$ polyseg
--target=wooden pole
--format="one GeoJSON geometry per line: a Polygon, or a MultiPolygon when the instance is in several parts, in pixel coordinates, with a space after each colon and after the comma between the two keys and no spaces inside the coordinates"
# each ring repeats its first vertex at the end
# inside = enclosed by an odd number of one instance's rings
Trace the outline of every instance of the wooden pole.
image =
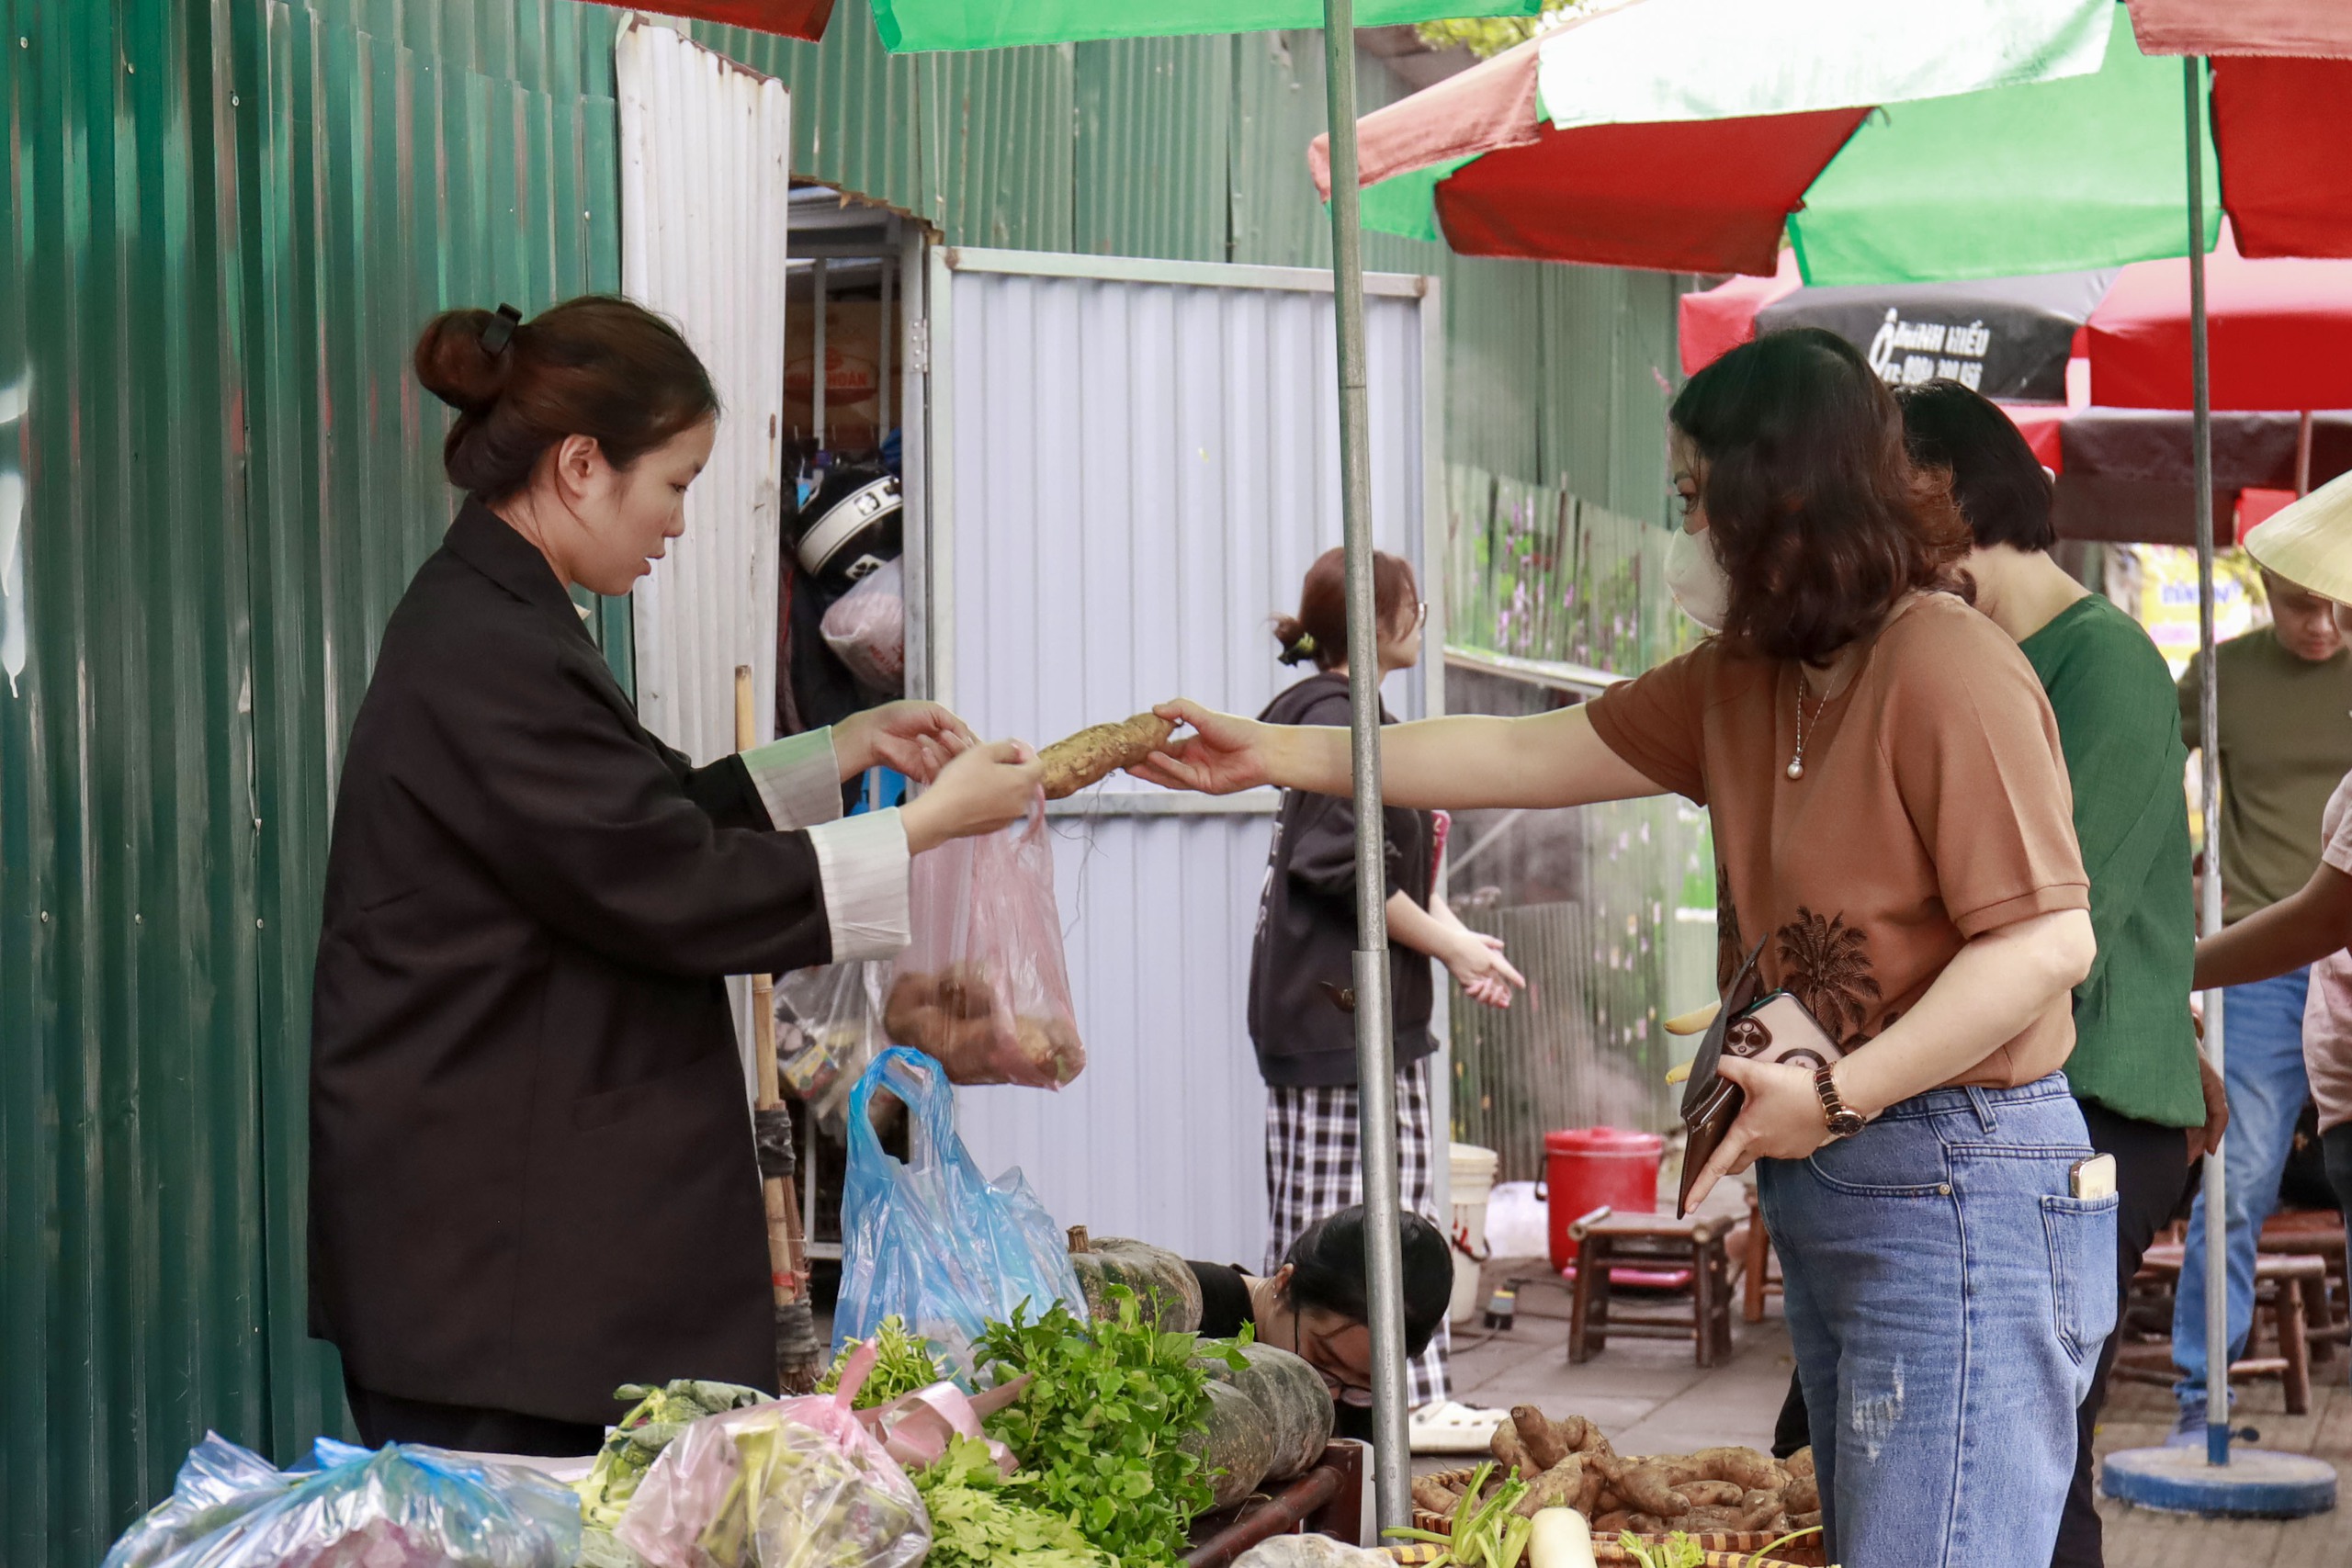
{"type": "MultiPolygon", "coordinates": [[[[787,1394],[813,1393],[817,1371],[812,1322],[800,1332],[786,1332],[786,1324],[799,1325],[808,1314],[808,1280],[804,1239],[800,1233],[796,1182],[791,1175],[763,1175],[763,1190],[778,1333],[778,1376],[780,1392],[787,1394]]],[[[754,1111],[764,1114],[783,1108],[775,1049],[772,976],[761,974],[752,976],[752,1034],[757,1095],[754,1111]]],[[[747,750],[756,744],[756,714],[752,667],[741,665],[735,671],[735,724],[738,750],[747,750]]],[[[782,1142],[786,1150],[791,1146],[788,1135],[782,1142]]]]}

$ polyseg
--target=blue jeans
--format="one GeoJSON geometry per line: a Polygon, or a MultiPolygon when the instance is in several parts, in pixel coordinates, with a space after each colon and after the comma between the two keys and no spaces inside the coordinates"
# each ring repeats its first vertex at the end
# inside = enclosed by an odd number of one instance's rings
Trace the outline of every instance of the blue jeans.
{"type": "Polygon", "coordinates": [[[2093,1151],[2063,1074],[2014,1089],[1936,1089],[1896,1105],[1860,1134],[1798,1161],[1762,1160],[1757,1168],[1767,1223],[1784,1264],[1786,1314],[1809,1411],[1830,1560],[1849,1568],[1976,1568],[2048,1563],[2076,1460],[2076,1413],[2117,1313],[2115,1197],[2083,1201],[2071,1196],[2070,1170],[2093,1151]]]}
{"type": "MultiPolygon", "coordinates": [[[[2223,1077],[2232,1117],[2224,1142],[2228,1333],[2233,1360],[2242,1357],[2252,1327],[2257,1239],[2263,1224],[2276,1209],[2283,1168],[2291,1147],[2295,1123],[2311,1094],[2302,1052],[2302,1029],[2309,970],[2301,968],[2285,976],[2225,990],[2223,1077]]],[[[2177,1295],[2173,1328],[2173,1360],[2182,1375],[2174,1391],[2184,1408],[2201,1404],[2206,1397],[2207,1340],[2205,1276],[2206,1206],[2201,1192],[2194,1202],[2177,1295]]]]}

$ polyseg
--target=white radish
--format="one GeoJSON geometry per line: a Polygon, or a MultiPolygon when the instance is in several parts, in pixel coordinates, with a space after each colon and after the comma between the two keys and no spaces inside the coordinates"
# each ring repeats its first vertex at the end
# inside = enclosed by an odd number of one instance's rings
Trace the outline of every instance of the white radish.
{"type": "Polygon", "coordinates": [[[1527,1556],[1528,1568],[1596,1568],[1596,1557],[1588,1522],[1581,1513],[1567,1507],[1547,1507],[1533,1515],[1527,1556]]]}

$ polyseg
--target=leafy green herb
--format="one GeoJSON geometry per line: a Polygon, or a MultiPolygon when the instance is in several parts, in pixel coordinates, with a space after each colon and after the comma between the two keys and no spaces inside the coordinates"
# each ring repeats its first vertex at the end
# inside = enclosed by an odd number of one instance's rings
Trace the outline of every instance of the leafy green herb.
{"type": "Polygon", "coordinates": [[[1405,1528],[1390,1528],[1386,1536],[1437,1544],[1446,1549],[1431,1568],[1455,1564],[1463,1568],[1518,1568],[1533,1529],[1532,1520],[1517,1515],[1514,1510],[1530,1488],[1527,1483],[1512,1475],[1483,1500],[1480,1495],[1496,1466],[1490,1461],[1478,1465],[1452,1520],[1449,1535],[1405,1528]]]}
{"type": "Polygon", "coordinates": [[[690,1423],[713,1414],[762,1402],[770,1396],[745,1386],[699,1380],[680,1379],[661,1386],[628,1384],[616,1390],[615,1399],[636,1402],[605,1440],[588,1476],[573,1485],[582,1501],[583,1520],[592,1529],[609,1529],[616,1523],[643,1476],[664,1448],[690,1423]]]}
{"type": "MultiPolygon", "coordinates": [[[[945,1379],[949,1374],[922,1337],[910,1332],[899,1315],[887,1316],[877,1327],[873,1342],[876,1351],[876,1364],[853,1402],[858,1409],[873,1408],[945,1379]]],[[[836,1392],[846,1360],[863,1342],[850,1339],[818,1385],[820,1393],[836,1392]]]]}
{"type": "MultiPolygon", "coordinates": [[[[987,1419],[987,1431],[1011,1447],[1024,1467],[1005,1485],[1008,1497],[1069,1519],[1093,1545],[1133,1568],[1172,1563],[1186,1548],[1186,1527],[1212,1503],[1212,1486],[1198,1457],[1182,1450],[1187,1438],[1206,1428],[1206,1371],[1193,1362],[1202,1347],[1195,1334],[1161,1333],[1143,1322],[1134,1292],[1115,1285],[1106,1292],[1109,1313],[1086,1325],[1058,1303],[1034,1323],[1020,1307],[1010,1323],[990,1324],[978,1347],[976,1359],[1006,1378],[1026,1373],[1035,1380],[1018,1401],[987,1419]]],[[[1239,1371],[1240,1357],[1223,1351],[1239,1371]]]]}
{"type": "Polygon", "coordinates": [[[1686,1531],[1672,1531],[1663,1542],[1646,1543],[1630,1530],[1620,1533],[1619,1545],[1643,1568],[1700,1568],[1705,1560],[1704,1551],[1686,1531]]]}
{"type": "Polygon", "coordinates": [[[954,1439],[944,1459],[913,1476],[932,1521],[933,1543],[924,1563],[929,1568],[1120,1568],[1107,1554],[1094,1548],[1067,1517],[1009,1499],[1006,1485],[985,1442],[960,1437],[954,1439]]]}

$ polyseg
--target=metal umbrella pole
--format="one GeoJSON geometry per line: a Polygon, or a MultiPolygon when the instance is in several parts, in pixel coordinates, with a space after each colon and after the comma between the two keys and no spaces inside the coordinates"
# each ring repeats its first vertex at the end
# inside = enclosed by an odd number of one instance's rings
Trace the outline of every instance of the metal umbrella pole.
{"type": "Polygon", "coordinates": [[[1325,0],[1325,36],[1330,145],[1330,204],[1339,376],[1339,419],[1356,834],[1357,951],[1354,955],[1354,1018],[1359,1078],[1359,1141],[1365,1198],[1377,1517],[1383,1529],[1410,1524],[1410,1477],[1401,1282],[1400,1191],[1385,892],[1385,883],[1380,766],[1380,666],[1369,487],[1367,382],[1357,165],[1352,0],[1325,0]]]}
{"type": "MultiPolygon", "coordinates": [[[[2211,936],[2223,926],[2220,845],[2220,792],[2211,411],[2201,173],[2201,60],[2192,55],[2185,61],[2186,134],[2192,392],[2192,452],[2199,592],[2199,656],[2201,671],[2199,721],[2204,865],[2201,886],[2200,933],[2211,936]]],[[[2220,1140],[2208,1150],[2201,1179],[2206,1224],[2204,1255],[2207,1367],[2207,1458],[2211,1466],[2228,1465],[2230,1438],[2227,1176],[2220,1140]]],[[[2224,994],[2218,987],[2203,992],[2206,1047],[2216,1074],[2222,1071],[2225,1051],[2224,994]]]]}

